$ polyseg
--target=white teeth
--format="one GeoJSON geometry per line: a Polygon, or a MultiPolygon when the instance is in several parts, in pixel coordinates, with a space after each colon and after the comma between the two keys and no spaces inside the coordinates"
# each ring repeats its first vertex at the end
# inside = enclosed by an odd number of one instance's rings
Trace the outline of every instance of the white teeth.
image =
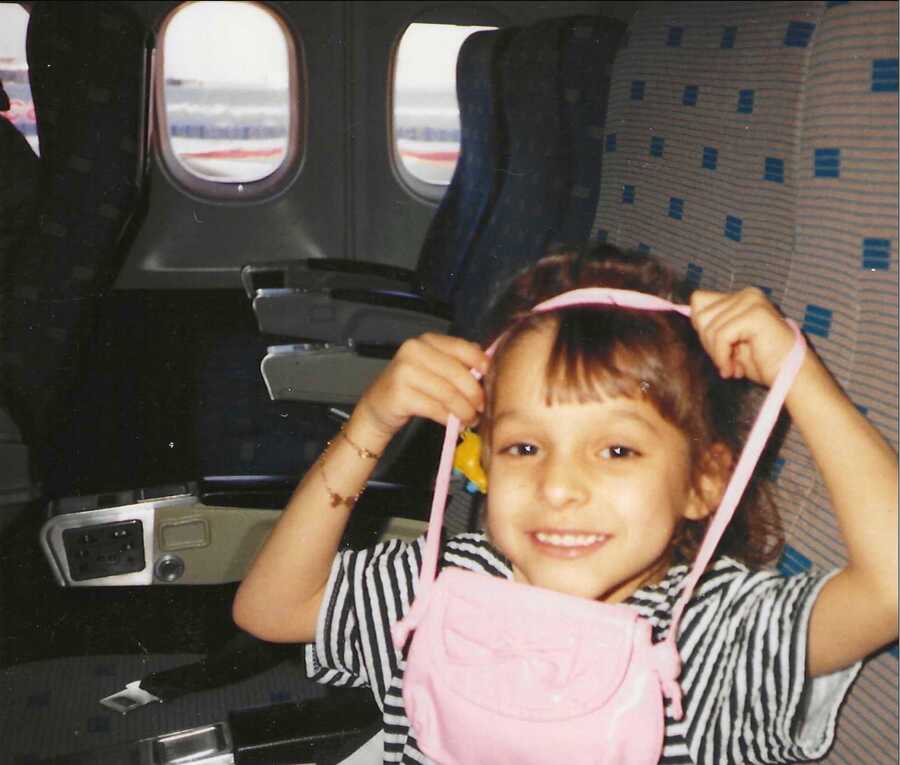
{"type": "Polygon", "coordinates": [[[606,535],[596,534],[566,534],[539,532],[535,532],[535,536],[540,543],[564,547],[584,547],[592,545],[604,539],[606,535]]]}

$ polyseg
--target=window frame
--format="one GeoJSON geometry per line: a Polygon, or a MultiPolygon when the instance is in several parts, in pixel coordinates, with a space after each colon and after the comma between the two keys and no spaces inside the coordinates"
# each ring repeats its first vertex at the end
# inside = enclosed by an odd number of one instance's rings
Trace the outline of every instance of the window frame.
{"type": "Polygon", "coordinates": [[[452,175],[447,185],[432,183],[423,180],[406,168],[400,155],[396,134],[394,105],[396,89],[397,59],[401,41],[412,24],[427,24],[493,27],[498,29],[509,25],[510,21],[494,8],[474,8],[470,6],[444,6],[417,13],[402,25],[392,44],[388,64],[387,93],[387,132],[386,136],[390,168],[393,175],[400,186],[409,194],[420,201],[437,206],[444,197],[452,182],[452,175]]]}
{"type": "Polygon", "coordinates": [[[171,144],[165,92],[165,66],[164,43],[166,30],[174,17],[184,8],[202,0],[186,0],[168,11],[158,27],[154,52],[152,97],[153,125],[152,145],[162,171],[174,185],[189,194],[208,201],[227,202],[242,202],[255,201],[275,195],[291,184],[301,170],[305,154],[308,131],[308,98],[307,71],[302,40],[293,25],[275,8],[265,3],[254,0],[242,0],[268,14],[277,24],[283,33],[287,47],[289,115],[288,141],[284,158],[278,168],[266,177],[255,181],[212,181],[197,176],[183,166],[171,144]],[[300,108],[301,98],[305,108],[300,108]]]}

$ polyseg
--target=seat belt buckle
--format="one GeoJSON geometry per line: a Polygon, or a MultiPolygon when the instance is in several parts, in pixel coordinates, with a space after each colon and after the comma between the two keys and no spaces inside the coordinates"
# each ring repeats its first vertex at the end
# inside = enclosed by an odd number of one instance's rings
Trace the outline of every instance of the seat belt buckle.
{"type": "Polygon", "coordinates": [[[140,687],[141,680],[136,680],[126,685],[125,689],[121,691],[101,699],[100,703],[108,708],[125,715],[134,709],[152,703],[161,701],[161,699],[145,690],[140,687]]]}

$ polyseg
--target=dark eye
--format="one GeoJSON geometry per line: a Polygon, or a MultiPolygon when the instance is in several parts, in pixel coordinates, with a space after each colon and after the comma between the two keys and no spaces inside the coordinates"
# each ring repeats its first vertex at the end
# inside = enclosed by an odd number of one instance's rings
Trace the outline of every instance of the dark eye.
{"type": "Polygon", "coordinates": [[[538,447],[529,443],[516,443],[506,448],[504,451],[510,455],[523,457],[536,455],[538,451],[538,447]]]}
{"type": "Polygon", "coordinates": [[[639,454],[635,450],[629,447],[621,445],[614,445],[601,450],[601,457],[605,459],[619,459],[637,456],[639,454]]]}

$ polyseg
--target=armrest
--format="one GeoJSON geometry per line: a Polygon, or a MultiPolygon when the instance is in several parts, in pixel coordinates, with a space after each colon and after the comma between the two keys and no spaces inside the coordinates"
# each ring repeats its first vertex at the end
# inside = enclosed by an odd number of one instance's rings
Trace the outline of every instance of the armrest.
{"type": "Polygon", "coordinates": [[[311,258],[307,259],[244,265],[241,274],[242,282],[248,296],[252,301],[258,289],[293,288],[313,290],[335,287],[381,287],[389,289],[412,290],[416,280],[416,272],[409,269],[370,262],[330,258],[311,258]]]}
{"type": "Polygon", "coordinates": [[[378,345],[399,345],[405,340],[428,331],[445,333],[449,331],[451,310],[446,304],[430,301],[408,290],[361,287],[306,290],[283,288],[260,289],[256,291],[253,307],[260,331],[267,334],[299,338],[307,341],[345,345],[367,344],[378,345]]]}
{"type": "Polygon", "coordinates": [[[381,727],[381,716],[369,689],[349,689],[328,697],[230,713],[227,721],[231,730],[235,765],[289,765],[302,762],[314,762],[318,765],[328,765],[339,762],[368,740],[381,727]]]}
{"type": "Polygon", "coordinates": [[[89,749],[40,761],[44,765],[121,765],[125,763],[193,763],[197,765],[220,765],[226,762],[238,765],[294,765],[313,762],[317,765],[336,765],[354,752],[378,731],[381,725],[381,716],[369,689],[333,689],[327,697],[230,712],[226,721],[219,721],[118,744],[89,749]]]}
{"type": "Polygon", "coordinates": [[[414,292],[389,289],[378,287],[366,288],[334,288],[330,290],[332,299],[369,305],[423,313],[450,321],[452,317],[452,310],[450,305],[442,302],[429,300],[414,292]]]}

